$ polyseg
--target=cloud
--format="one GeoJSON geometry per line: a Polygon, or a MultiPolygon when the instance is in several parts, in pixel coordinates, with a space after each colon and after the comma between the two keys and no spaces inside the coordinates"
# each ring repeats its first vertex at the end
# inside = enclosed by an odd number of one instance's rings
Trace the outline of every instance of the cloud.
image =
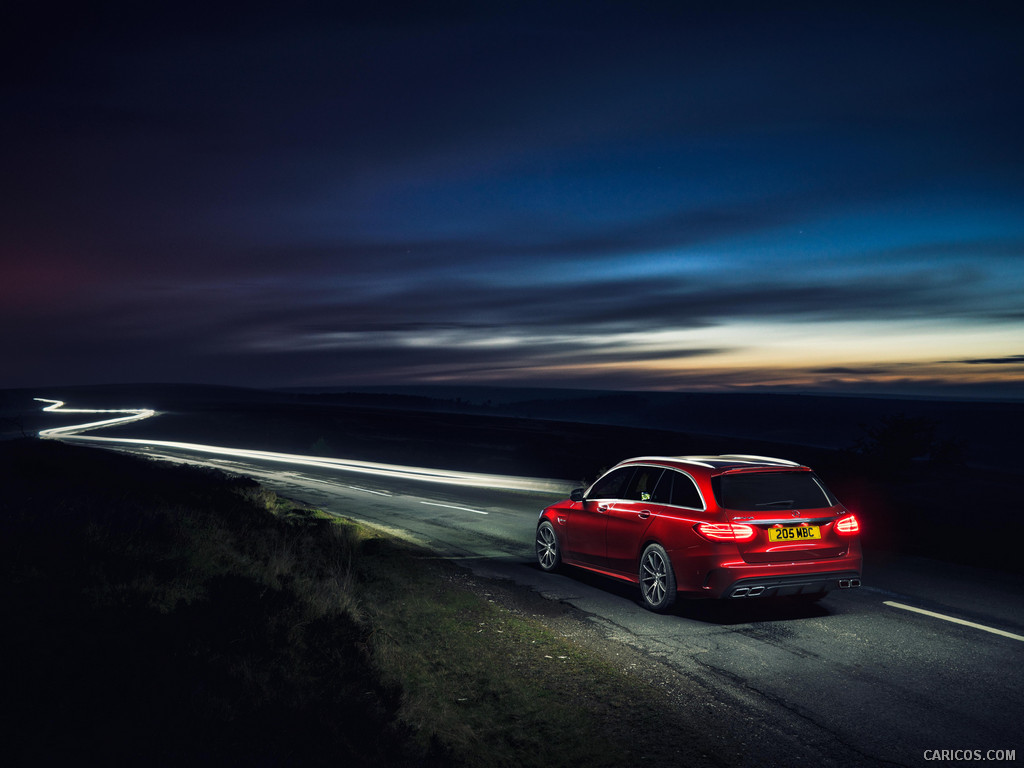
{"type": "Polygon", "coordinates": [[[949,363],[975,365],[1024,365],[1024,355],[1011,355],[1009,356],[993,358],[971,359],[952,361],[945,361],[949,363]]]}
{"type": "MultiPolygon", "coordinates": [[[[540,380],[705,385],[697,372],[667,371],[673,359],[711,366],[735,351],[723,329],[773,324],[826,336],[831,323],[1020,323],[1022,147],[1012,119],[1024,97],[1013,81],[1024,51],[988,11],[918,14],[814,6],[791,18],[745,2],[743,13],[659,3],[569,10],[544,4],[402,4],[393,9],[210,8],[197,15],[158,0],[119,13],[86,5],[58,17],[23,2],[14,15],[3,94],[11,116],[0,127],[7,209],[0,256],[0,341],[15,359],[5,370],[52,371],[69,378],[198,376],[218,378],[329,377],[533,376],[540,380]]],[[[817,376],[888,375],[884,367],[843,365],[840,357],[817,376]]],[[[967,364],[1015,365],[1011,347],[967,364]]],[[[709,382],[750,384],[742,375],[708,370],[709,382]]]]}
{"type": "Polygon", "coordinates": [[[842,366],[837,366],[816,368],[812,368],[809,372],[816,374],[856,376],[873,376],[881,374],[887,374],[898,369],[891,366],[862,366],[858,367],[842,366]]]}

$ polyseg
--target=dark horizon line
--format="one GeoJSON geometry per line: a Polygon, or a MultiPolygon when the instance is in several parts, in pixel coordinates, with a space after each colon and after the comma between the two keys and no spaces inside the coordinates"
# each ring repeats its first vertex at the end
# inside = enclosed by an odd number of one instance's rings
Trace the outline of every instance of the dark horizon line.
{"type": "Polygon", "coordinates": [[[889,388],[879,390],[836,387],[807,388],[753,385],[746,387],[659,389],[636,387],[609,387],[559,386],[541,383],[531,384],[518,383],[510,384],[481,383],[472,381],[437,383],[422,382],[337,385],[247,385],[234,383],[163,381],[119,381],[69,384],[0,387],[0,392],[9,393],[23,391],[42,396],[48,391],[114,388],[143,388],[147,387],[240,390],[255,392],[298,394],[341,394],[350,393],[413,394],[417,392],[465,390],[503,392],[547,392],[569,394],[574,393],[600,395],[617,394],[696,395],[719,395],[756,396],[773,395],[799,397],[962,402],[1024,403],[1024,393],[1017,395],[998,390],[1007,388],[989,384],[954,384],[929,388],[908,387],[904,390],[889,388]]]}

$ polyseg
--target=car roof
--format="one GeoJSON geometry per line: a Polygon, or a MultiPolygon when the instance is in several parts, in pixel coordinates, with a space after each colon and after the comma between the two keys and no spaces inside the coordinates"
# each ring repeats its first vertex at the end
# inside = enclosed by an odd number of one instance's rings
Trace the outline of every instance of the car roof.
{"type": "Polygon", "coordinates": [[[644,456],[631,458],[620,462],[620,466],[637,463],[653,463],[666,464],[708,475],[716,475],[731,471],[771,469],[775,470],[784,469],[808,471],[808,468],[795,462],[777,458],[742,454],[727,454],[721,455],[655,456],[644,456]]]}

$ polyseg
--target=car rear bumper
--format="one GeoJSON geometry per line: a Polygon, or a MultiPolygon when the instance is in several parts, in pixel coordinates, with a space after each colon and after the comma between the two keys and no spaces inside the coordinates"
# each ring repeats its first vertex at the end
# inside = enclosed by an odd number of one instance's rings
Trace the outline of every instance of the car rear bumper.
{"type": "Polygon", "coordinates": [[[734,562],[724,565],[720,563],[707,571],[700,593],[711,598],[792,596],[804,594],[820,594],[834,590],[860,586],[862,560],[859,554],[829,561],[820,561],[766,565],[741,564],[734,562]]]}
{"type": "Polygon", "coordinates": [[[743,560],[734,547],[721,545],[701,556],[695,556],[687,550],[670,551],[677,576],[678,588],[682,596],[713,598],[730,598],[734,596],[781,596],[825,593],[836,589],[849,588],[853,579],[858,586],[864,561],[859,540],[853,538],[843,556],[797,561],[792,560],[773,563],[753,563],[743,560]]]}
{"type": "Polygon", "coordinates": [[[728,586],[721,594],[722,598],[781,597],[824,594],[833,590],[859,587],[861,583],[860,573],[855,571],[838,573],[809,574],[794,576],[778,576],[767,578],[756,577],[741,579],[728,586]]]}

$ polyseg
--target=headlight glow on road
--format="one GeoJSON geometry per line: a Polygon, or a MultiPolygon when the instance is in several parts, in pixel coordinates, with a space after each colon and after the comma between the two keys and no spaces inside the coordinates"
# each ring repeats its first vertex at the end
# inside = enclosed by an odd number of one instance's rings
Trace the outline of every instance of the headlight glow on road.
{"type": "Polygon", "coordinates": [[[512,490],[559,493],[567,491],[568,483],[559,480],[476,473],[442,469],[398,465],[219,446],[139,438],[114,438],[79,435],[83,432],[145,419],[157,414],[152,409],[116,409],[108,410],[66,409],[62,401],[39,398],[34,399],[53,404],[42,410],[63,413],[117,413],[126,415],[114,418],[77,425],[39,431],[39,437],[102,444],[147,447],[194,452],[227,457],[250,459],[341,471],[457,485],[512,490]]]}

